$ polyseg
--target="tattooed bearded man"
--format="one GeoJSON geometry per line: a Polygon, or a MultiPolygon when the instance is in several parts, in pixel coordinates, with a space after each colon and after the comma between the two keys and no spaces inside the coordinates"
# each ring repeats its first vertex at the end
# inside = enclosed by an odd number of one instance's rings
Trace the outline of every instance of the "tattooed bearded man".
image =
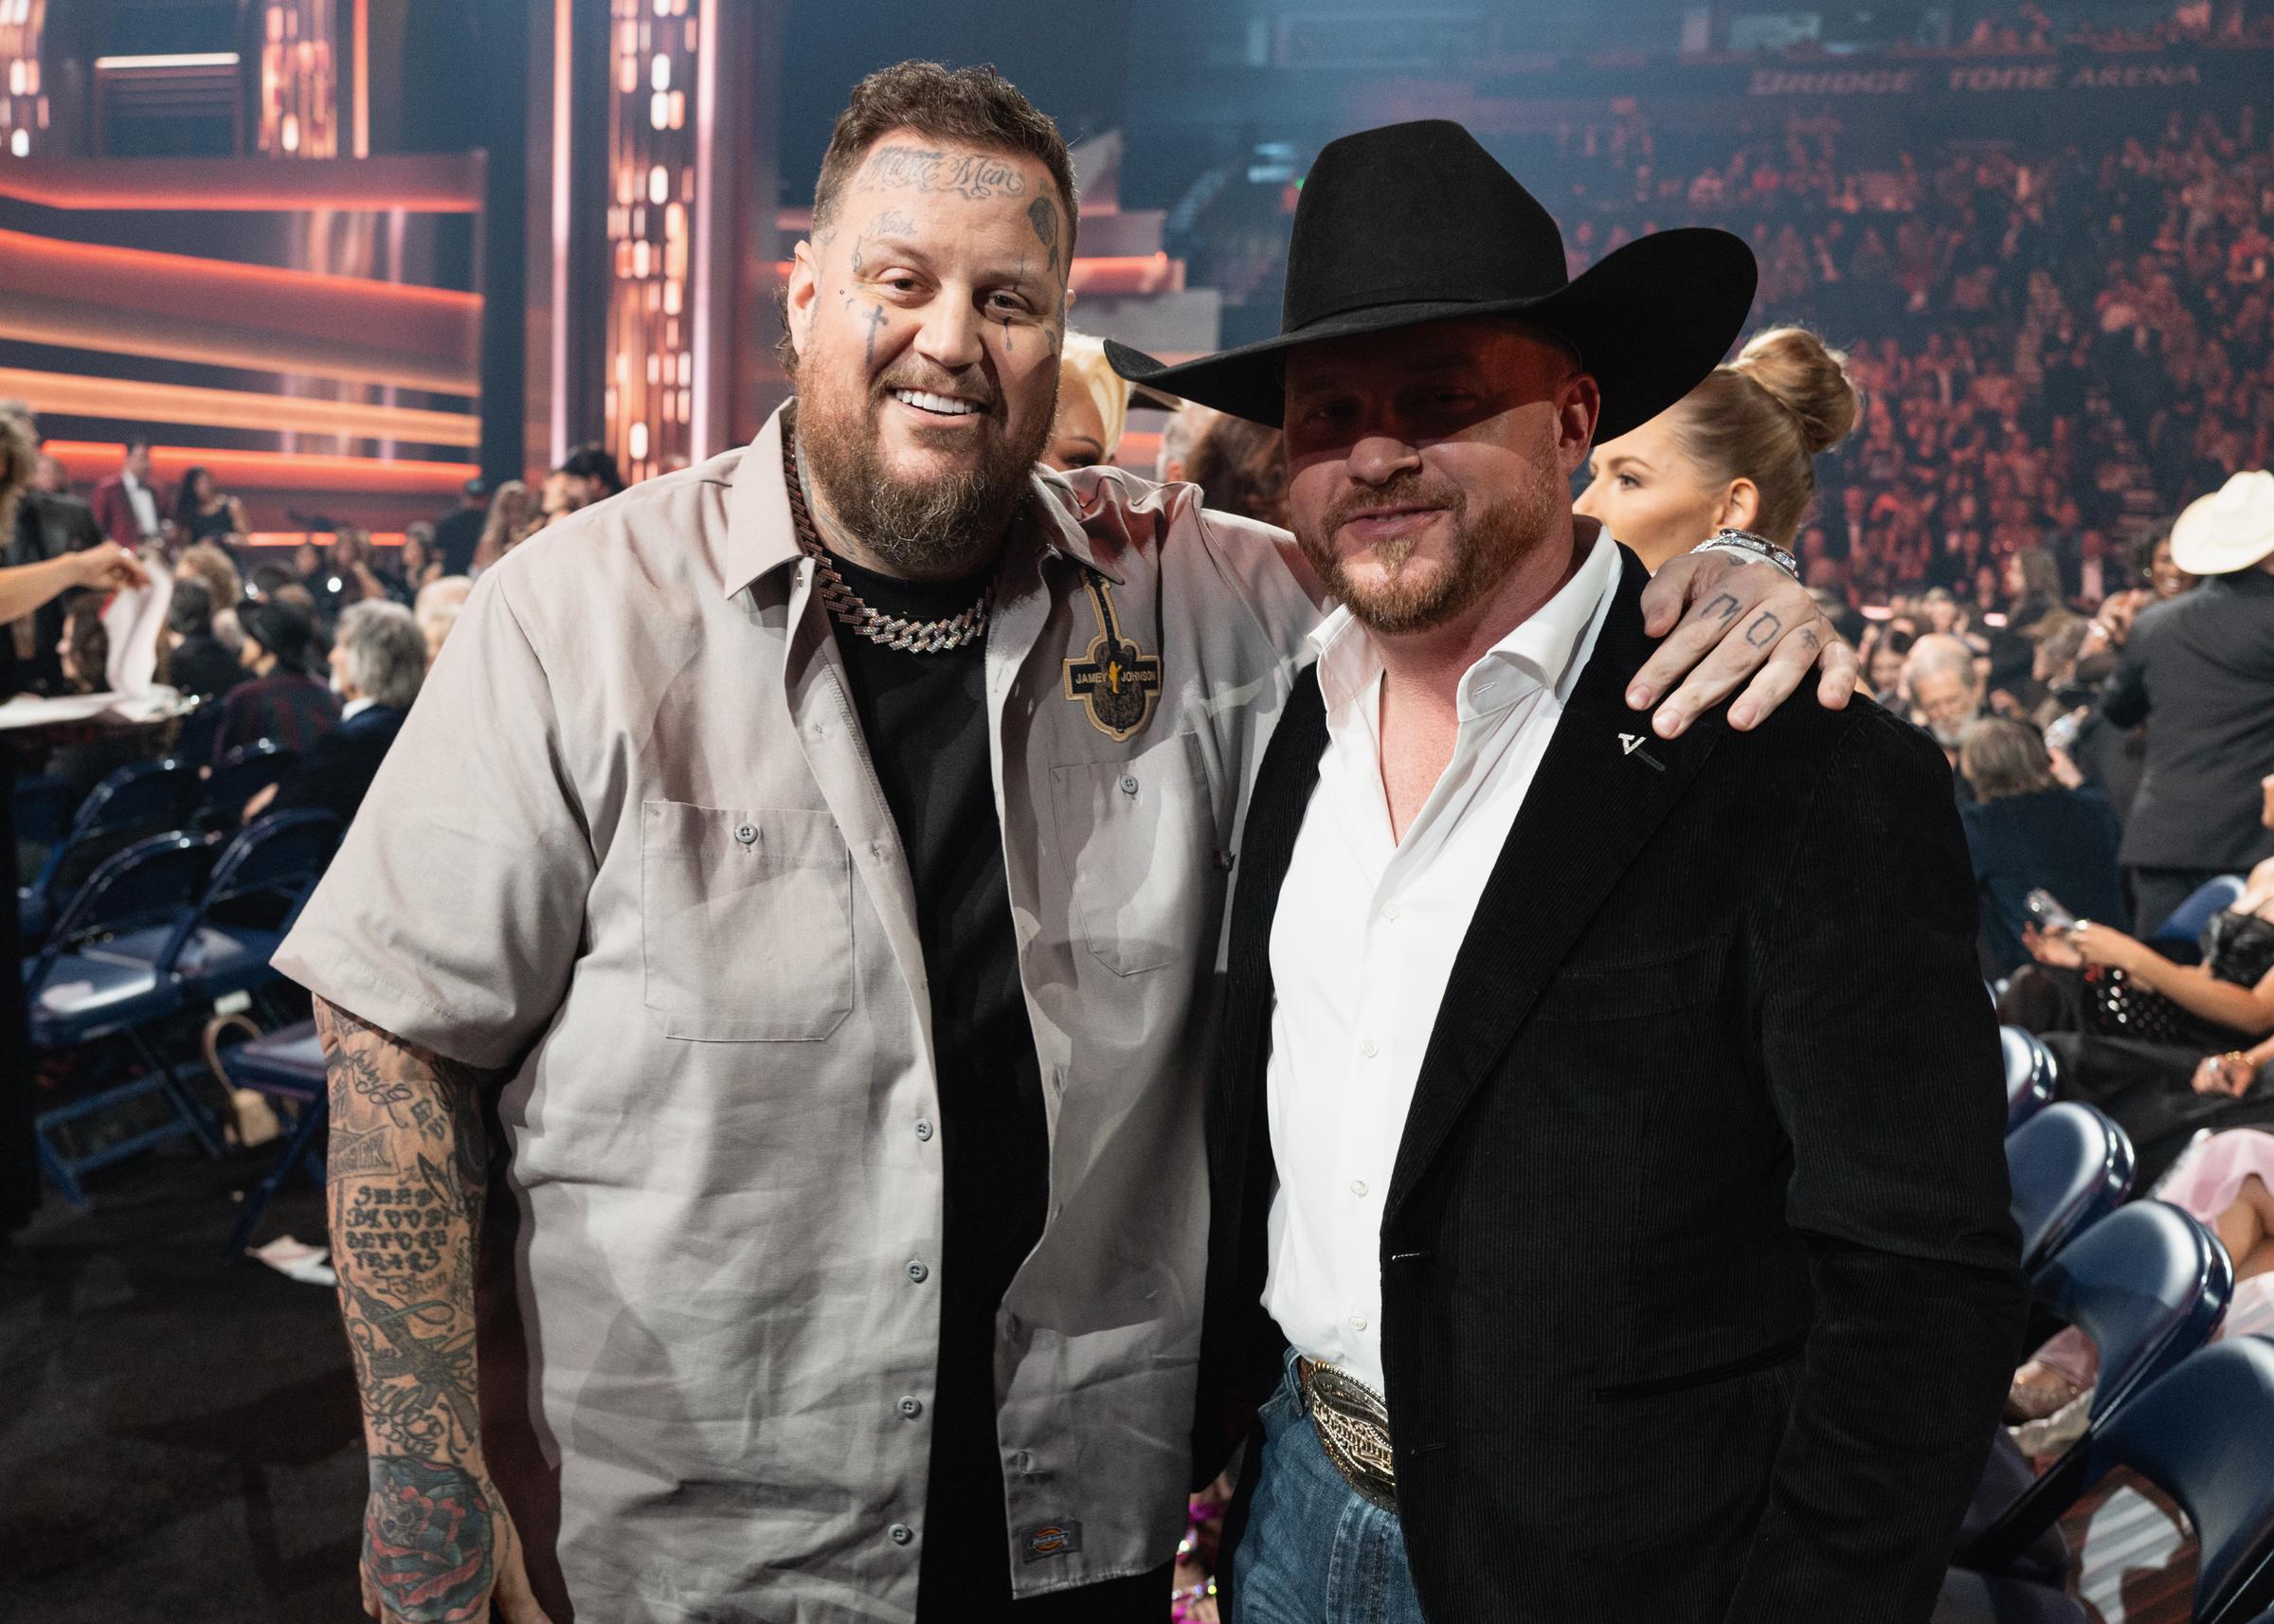
{"type": "MultiPolygon", "coordinates": [[[[1183,1509],[1207,1203],[1200,1131],[1221,915],[1240,801],[1317,622],[1317,589],[1288,538],[1112,470],[1052,477],[1033,467],[1051,426],[1076,225],[1070,161],[1051,124],[993,73],[908,63],[864,81],[836,128],[788,289],[786,336],[799,396],[749,446],[584,510],[483,577],[328,877],[277,962],[314,990],[334,1075],[333,1231],[371,1459],[364,1599],[386,1620],[822,1620],[1158,1618],[1183,1509]]],[[[1670,731],[1757,671],[1746,703],[1771,710],[1812,668],[1814,645],[1759,636],[1760,617],[1821,637],[1811,603],[1777,568],[1710,556],[1672,566],[1651,586],[1661,630],[1706,601],[1638,680],[1670,731]]],[[[1821,686],[1844,700],[1854,662],[1840,650],[1821,686]]]]}

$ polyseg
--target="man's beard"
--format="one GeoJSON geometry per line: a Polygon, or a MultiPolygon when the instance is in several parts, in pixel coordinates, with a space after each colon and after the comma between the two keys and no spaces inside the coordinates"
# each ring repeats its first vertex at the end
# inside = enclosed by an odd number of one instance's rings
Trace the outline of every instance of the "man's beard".
{"type": "Polygon", "coordinates": [[[1471,508],[1466,492],[1459,486],[1416,471],[1381,486],[1350,491],[1328,510],[1318,535],[1299,535],[1299,546],[1331,595],[1369,629],[1384,636],[1416,633],[1445,625],[1474,606],[1503,582],[1514,567],[1550,534],[1562,496],[1560,481],[1543,478],[1513,489],[1490,502],[1471,508]],[[1343,522],[1357,513],[1407,504],[1443,507],[1452,533],[1451,553],[1433,570],[1418,573],[1408,568],[1419,538],[1402,535],[1378,544],[1371,550],[1386,578],[1360,587],[1332,540],[1343,522]]]}
{"type": "Polygon", "coordinates": [[[976,396],[1000,426],[1001,399],[984,380],[960,387],[953,379],[890,376],[873,382],[863,398],[850,390],[800,391],[796,429],[803,464],[832,517],[883,563],[920,578],[948,578],[972,572],[990,555],[1027,488],[1032,470],[1046,442],[1053,416],[1046,411],[1022,442],[1001,427],[986,435],[979,463],[957,474],[909,480],[890,473],[879,451],[880,416],[893,388],[976,396]]]}

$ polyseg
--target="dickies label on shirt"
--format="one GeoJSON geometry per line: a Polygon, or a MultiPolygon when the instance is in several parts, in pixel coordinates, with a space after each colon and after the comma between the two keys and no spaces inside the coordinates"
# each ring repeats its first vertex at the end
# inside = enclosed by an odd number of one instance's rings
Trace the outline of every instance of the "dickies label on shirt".
{"type": "Polygon", "coordinates": [[[1073,1520],[1058,1520],[1021,1530],[1019,1536],[1022,1561],[1030,1562],[1078,1552],[1082,1543],[1082,1524],[1073,1520]]]}

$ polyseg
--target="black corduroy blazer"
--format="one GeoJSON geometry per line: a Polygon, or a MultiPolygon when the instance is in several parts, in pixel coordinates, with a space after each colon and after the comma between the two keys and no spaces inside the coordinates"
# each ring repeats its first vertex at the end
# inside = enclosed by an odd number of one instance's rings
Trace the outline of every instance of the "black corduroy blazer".
{"type": "MultiPolygon", "coordinates": [[[[1492,873],[1452,971],[1403,1131],[1381,1226],[1383,1351],[1404,1536],[1423,1609],[1437,1624],[1564,1624],[1575,1618],[1655,1624],[1921,1624],[1927,1616],[2017,1358],[2025,1296],[2002,1152],[2003,1076],[1993,1013],[1976,967],[1974,884],[1942,754],[1925,735],[1865,700],[1834,714],[1801,697],[1748,734],[1710,713],[1675,742],[1642,734],[1621,689],[1652,647],[1641,629],[1642,567],[1628,553],[1617,598],[1492,873]]],[[[1243,837],[1228,969],[1225,1042],[1209,1114],[1213,1220],[1196,1465],[1220,1465],[1278,1378],[1283,1342],[1259,1307],[1274,1180],[1264,1089],[1272,1006],[1270,927],[1327,736],[1315,677],[1305,677],[1264,761],[1243,837]]]]}

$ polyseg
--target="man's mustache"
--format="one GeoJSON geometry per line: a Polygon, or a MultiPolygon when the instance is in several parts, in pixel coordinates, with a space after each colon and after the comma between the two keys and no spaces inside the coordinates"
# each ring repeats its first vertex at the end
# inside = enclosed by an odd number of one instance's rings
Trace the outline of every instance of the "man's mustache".
{"type": "Polygon", "coordinates": [[[983,374],[962,377],[951,374],[931,373],[918,376],[888,375],[874,387],[875,399],[880,400],[893,390],[902,389],[944,395],[973,401],[984,411],[994,414],[1001,399],[983,374]]]}
{"type": "Polygon", "coordinates": [[[1465,505],[1465,496],[1457,486],[1417,473],[1409,473],[1382,485],[1353,490],[1341,496],[1329,507],[1323,520],[1324,532],[1330,537],[1351,519],[1388,510],[1403,508],[1436,508],[1458,514],[1465,505]]]}

